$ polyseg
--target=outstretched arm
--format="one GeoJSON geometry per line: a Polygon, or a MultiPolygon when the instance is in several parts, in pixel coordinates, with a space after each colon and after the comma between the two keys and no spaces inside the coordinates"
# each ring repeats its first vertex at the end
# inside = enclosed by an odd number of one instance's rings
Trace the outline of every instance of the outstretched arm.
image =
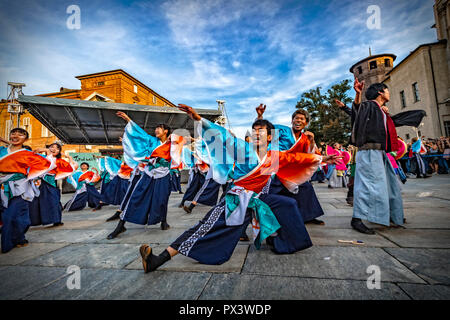
{"type": "Polygon", "coordinates": [[[186,113],[187,113],[188,116],[195,121],[199,121],[202,119],[200,115],[191,107],[184,104],[178,104],[178,109],[186,113]]]}
{"type": "Polygon", "coordinates": [[[339,108],[350,116],[351,116],[352,113],[352,109],[346,106],[344,103],[337,99],[335,99],[335,102],[339,108]]]}
{"type": "Polygon", "coordinates": [[[38,153],[45,153],[47,155],[51,154],[50,150],[46,148],[35,148],[37,149],[33,150],[33,152],[38,153]]]}
{"type": "Polygon", "coordinates": [[[119,111],[115,114],[119,117],[123,119],[128,122],[132,121],[130,117],[126,114],[123,112],[119,111]]]}

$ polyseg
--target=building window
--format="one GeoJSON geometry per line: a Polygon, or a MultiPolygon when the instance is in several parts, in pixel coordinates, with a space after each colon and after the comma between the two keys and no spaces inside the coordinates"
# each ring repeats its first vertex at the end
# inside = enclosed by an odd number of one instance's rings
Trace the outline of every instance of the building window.
{"type": "Polygon", "coordinates": [[[5,133],[4,135],[5,139],[9,140],[10,132],[12,129],[12,120],[6,120],[5,127],[5,133]]]}
{"type": "Polygon", "coordinates": [[[450,135],[450,121],[444,121],[444,125],[446,136],[449,137],[450,135]]]}
{"type": "Polygon", "coordinates": [[[410,134],[406,134],[406,140],[408,141],[410,138],[410,134]]]}
{"type": "Polygon", "coordinates": [[[97,86],[103,86],[105,84],[104,81],[100,81],[102,82],[97,82],[97,86]]]}
{"type": "Polygon", "coordinates": [[[400,91],[401,107],[404,108],[406,107],[405,96],[403,89],[402,91],[400,91]]]}
{"type": "Polygon", "coordinates": [[[384,62],[385,67],[391,67],[390,59],[385,59],[384,62]]]}
{"type": "Polygon", "coordinates": [[[30,139],[32,135],[30,119],[29,117],[24,117],[23,119],[23,123],[22,128],[26,130],[28,132],[29,136],[30,139]]]}
{"type": "Polygon", "coordinates": [[[153,96],[153,104],[156,104],[157,102],[157,100],[155,96],[153,96]]]}
{"type": "Polygon", "coordinates": [[[418,86],[417,82],[413,83],[412,85],[414,98],[415,102],[416,102],[420,101],[420,97],[419,93],[418,86]]]}
{"type": "Polygon", "coordinates": [[[360,66],[356,69],[358,70],[358,74],[362,74],[362,67],[360,66]]]}
{"type": "Polygon", "coordinates": [[[47,128],[43,125],[42,124],[41,131],[41,137],[49,137],[49,132],[47,128]]]}
{"type": "Polygon", "coordinates": [[[134,93],[137,93],[138,92],[138,88],[137,85],[134,85],[134,93]]]}
{"type": "Polygon", "coordinates": [[[372,61],[370,62],[369,63],[369,69],[372,70],[377,68],[377,64],[376,61],[372,61]]]}

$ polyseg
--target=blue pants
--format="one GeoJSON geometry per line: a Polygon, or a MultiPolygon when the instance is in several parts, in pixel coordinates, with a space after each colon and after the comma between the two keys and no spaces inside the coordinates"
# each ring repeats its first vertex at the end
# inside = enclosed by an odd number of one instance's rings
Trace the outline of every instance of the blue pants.
{"type": "Polygon", "coordinates": [[[143,225],[147,224],[150,225],[165,221],[167,218],[168,202],[170,194],[170,173],[161,178],[155,179],[144,173],[143,173],[138,181],[120,218],[125,221],[143,225]]]}
{"type": "Polygon", "coordinates": [[[115,205],[120,205],[124,198],[128,188],[129,180],[122,178],[116,175],[108,184],[104,191],[102,195],[101,201],[108,204],[115,205]]]}
{"type": "Polygon", "coordinates": [[[42,180],[40,187],[39,186],[40,193],[39,197],[35,197],[32,202],[30,206],[30,218],[32,226],[53,224],[56,223],[60,223],[62,219],[62,209],[60,201],[60,190],[56,187],[49,184],[43,180],[42,180]]]}
{"type": "MultiPolygon", "coordinates": [[[[87,203],[90,208],[96,208],[100,202],[102,196],[101,195],[94,186],[87,184],[86,185],[86,192],[83,192],[76,195],[75,198],[72,203],[68,209],[68,211],[75,211],[84,209],[87,203]]],[[[65,208],[69,205],[72,200],[71,200],[65,204],[64,207],[65,208]]]]}
{"type": "Polygon", "coordinates": [[[358,150],[356,157],[356,165],[354,187],[353,217],[363,219],[375,223],[389,226],[391,220],[398,225],[403,225],[403,206],[400,185],[393,168],[385,152],[380,150],[358,150]]]}
{"type": "Polygon", "coordinates": [[[179,174],[175,173],[170,173],[171,179],[171,192],[182,192],[180,180],[180,178],[179,174]]]}
{"type": "Polygon", "coordinates": [[[128,187],[124,197],[120,205],[120,211],[124,211],[130,199],[136,185],[140,178],[140,174],[135,174],[132,179],[128,185],[128,187]]]}
{"type": "Polygon", "coordinates": [[[15,247],[19,243],[25,240],[25,235],[31,223],[29,215],[29,207],[31,202],[25,201],[19,196],[11,198],[8,204],[8,208],[4,208],[2,214],[2,221],[3,223],[1,237],[2,253],[6,253],[15,247]]]}
{"type": "Polygon", "coordinates": [[[269,193],[282,195],[293,199],[296,201],[298,208],[302,216],[304,222],[307,222],[317,218],[318,217],[324,215],[323,209],[322,208],[315,193],[313,186],[310,182],[306,182],[300,186],[297,194],[292,193],[281,183],[279,179],[275,176],[272,180],[269,193]]]}
{"type": "MultiPolygon", "coordinates": [[[[218,205],[212,208],[198,224],[186,231],[169,246],[178,251],[180,253],[194,259],[203,264],[217,265],[225,262],[229,260],[241,236],[252,219],[252,210],[247,210],[243,225],[236,226],[227,226],[225,219],[225,201],[221,201],[218,205]]],[[[273,240],[274,246],[273,251],[277,253],[293,253],[311,247],[312,243],[303,222],[301,215],[298,210],[295,200],[282,196],[269,194],[260,196],[261,200],[270,206],[277,219],[281,226],[273,240]]]]}
{"type": "Polygon", "coordinates": [[[216,182],[212,179],[209,179],[208,183],[205,187],[205,176],[199,173],[196,173],[193,178],[189,187],[186,191],[184,197],[183,195],[182,204],[186,201],[191,201],[196,200],[196,202],[205,205],[212,206],[216,205],[220,188],[221,185],[216,182]]]}

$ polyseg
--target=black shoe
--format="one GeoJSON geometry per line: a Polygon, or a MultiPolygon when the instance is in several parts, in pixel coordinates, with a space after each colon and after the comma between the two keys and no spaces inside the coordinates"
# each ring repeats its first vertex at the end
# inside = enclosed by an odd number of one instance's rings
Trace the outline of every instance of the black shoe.
{"type": "Polygon", "coordinates": [[[361,220],[362,219],[352,218],[351,222],[351,226],[356,230],[359,232],[366,234],[371,234],[371,235],[375,234],[374,230],[371,229],[364,225],[361,220]]]}
{"type": "Polygon", "coordinates": [[[93,211],[97,211],[102,209],[102,206],[106,205],[106,203],[99,203],[93,210],[93,211]]]}
{"type": "Polygon", "coordinates": [[[335,188],[330,185],[327,186],[329,187],[327,188],[332,189],[335,188]]]}
{"type": "Polygon", "coordinates": [[[196,206],[192,204],[190,204],[189,207],[183,206],[184,211],[189,214],[193,211],[191,210],[196,206]]]}
{"type": "Polygon", "coordinates": [[[54,223],[53,226],[56,227],[64,225],[64,223],[60,222],[58,223],[54,223]]]}
{"type": "Polygon", "coordinates": [[[150,246],[146,245],[141,245],[140,250],[140,254],[142,258],[142,262],[144,271],[146,273],[154,271],[160,266],[166,262],[171,259],[171,257],[167,250],[164,250],[161,254],[157,256],[152,253],[152,249],[150,246]]]}
{"type": "Polygon", "coordinates": [[[305,222],[305,224],[310,224],[321,225],[325,225],[325,222],[321,220],[315,219],[305,222]]]}
{"type": "Polygon", "coordinates": [[[162,221],[160,226],[161,228],[161,230],[168,230],[170,227],[169,223],[168,225],[166,221],[162,221]]]}
{"type": "Polygon", "coordinates": [[[116,220],[120,218],[121,211],[116,211],[114,215],[110,217],[106,220],[107,222],[110,221],[116,220]]]}
{"type": "Polygon", "coordinates": [[[125,221],[121,220],[114,231],[110,234],[107,237],[108,240],[114,239],[115,238],[121,233],[125,232],[126,230],[125,226],[124,228],[125,221]]]}
{"type": "Polygon", "coordinates": [[[179,194],[184,194],[184,192],[180,191],[179,190],[179,194]]]}
{"type": "Polygon", "coordinates": [[[184,206],[183,202],[182,204],[181,202],[178,206],[178,208],[183,208],[184,206]]]}
{"type": "Polygon", "coordinates": [[[423,178],[430,178],[432,176],[430,175],[423,175],[423,178]]]}

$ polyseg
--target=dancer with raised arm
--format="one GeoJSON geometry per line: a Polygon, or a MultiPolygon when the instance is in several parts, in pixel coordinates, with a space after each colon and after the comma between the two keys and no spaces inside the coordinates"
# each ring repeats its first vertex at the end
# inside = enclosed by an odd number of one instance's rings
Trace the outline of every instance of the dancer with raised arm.
{"type": "Polygon", "coordinates": [[[254,244],[258,248],[265,239],[276,234],[269,242],[275,253],[291,253],[308,248],[312,245],[296,203],[293,199],[268,193],[271,175],[275,173],[284,184],[291,188],[308,180],[315,171],[322,160],[335,161],[335,157],[322,157],[315,154],[303,153],[302,149],[309,148],[309,140],[298,141],[289,151],[280,151],[276,148],[271,149],[269,145],[272,139],[273,124],[266,120],[257,120],[252,124],[254,142],[250,144],[234,136],[224,128],[201,118],[193,108],[180,104],[179,109],[185,112],[194,120],[196,133],[204,138],[208,148],[197,152],[209,162],[213,170],[213,177],[219,184],[224,184],[228,179],[232,179],[231,187],[220,203],[211,209],[199,223],[182,234],[165,250],[159,255],[154,255],[150,246],[145,244],[139,248],[145,273],[153,271],[179,253],[194,259],[204,264],[221,264],[229,260],[244,230],[251,222],[254,233],[254,244]],[[220,148],[213,152],[210,148],[220,148]],[[240,154],[236,155],[235,150],[240,154]]]}
{"type": "Polygon", "coordinates": [[[155,137],[148,134],[134,122],[133,122],[129,116],[122,112],[117,112],[117,116],[123,119],[127,122],[122,143],[125,156],[130,158],[134,161],[146,163],[138,181],[134,187],[120,216],[120,220],[114,231],[108,235],[107,239],[113,239],[126,230],[125,225],[126,221],[142,225],[150,225],[160,223],[161,230],[167,230],[171,227],[167,222],[167,218],[168,202],[170,194],[170,168],[175,168],[179,166],[181,162],[181,155],[182,149],[185,139],[181,136],[170,134],[170,128],[165,124],[160,124],[155,127],[155,137]]]}

